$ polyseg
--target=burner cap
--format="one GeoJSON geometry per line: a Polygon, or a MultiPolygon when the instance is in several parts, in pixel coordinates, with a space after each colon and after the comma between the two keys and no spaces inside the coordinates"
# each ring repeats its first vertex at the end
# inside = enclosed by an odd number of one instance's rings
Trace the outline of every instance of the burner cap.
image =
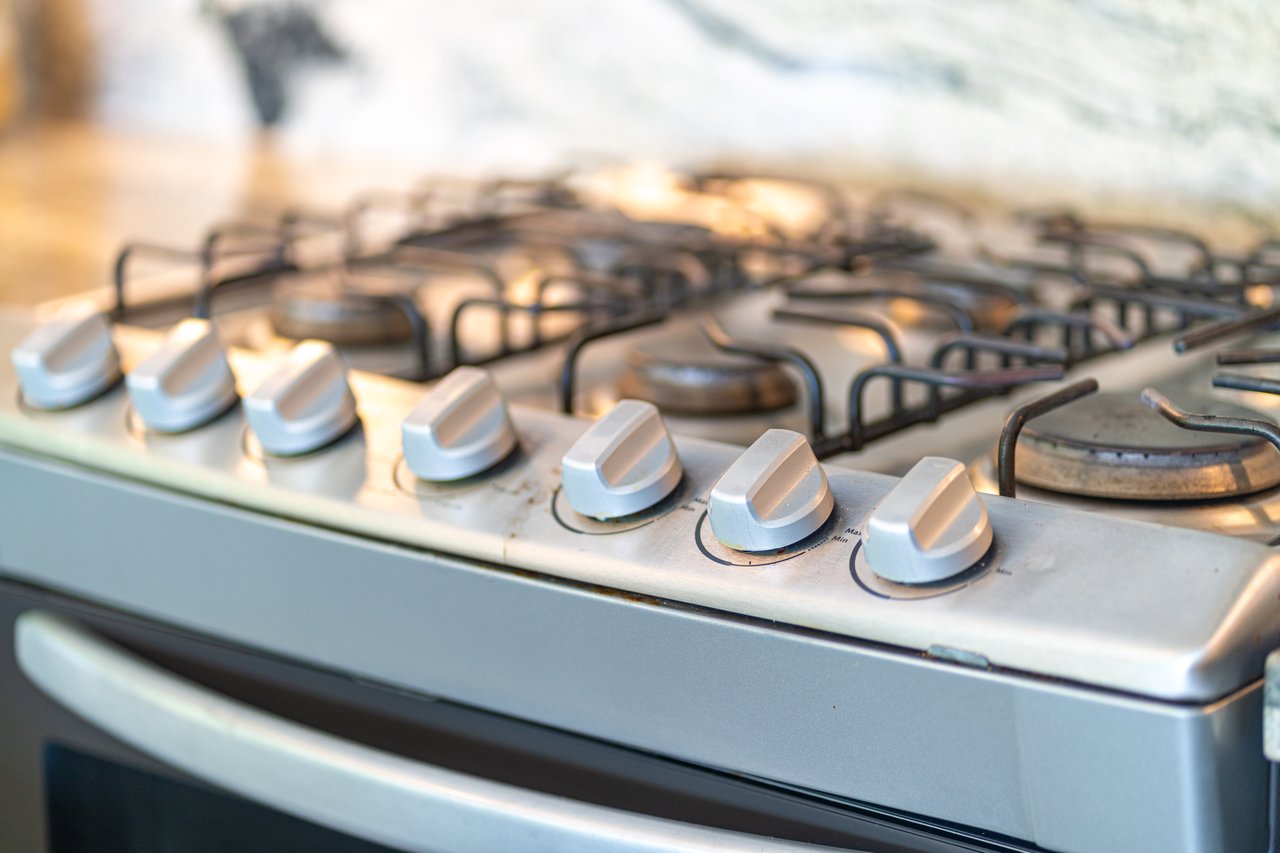
{"type": "Polygon", "coordinates": [[[299,339],[315,338],[341,345],[376,345],[402,342],[412,336],[409,321],[399,308],[387,302],[340,290],[330,283],[311,281],[276,286],[272,294],[271,322],[277,334],[288,338],[299,339]]]}
{"type": "MultiPolygon", "coordinates": [[[[1130,500],[1175,501],[1235,497],[1268,489],[1280,483],[1280,455],[1264,440],[1254,436],[1192,431],[1179,428],[1145,406],[1135,394],[1099,394],[1081,399],[1026,424],[1017,446],[1016,475],[1020,483],[1074,495],[1130,500]]],[[[1217,399],[1182,392],[1178,398],[1193,410],[1212,414],[1266,419],[1258,412],[1217,399]]]]}
{"type": "Polygon", "coordinates": [[[685,339],[653,341],[636,347],[628,354],[626,366],[619,380],[619,391],[622,396],[651,402],[665,413],[697,416],[733,415],[774,411],[792,406],[798,398],[795,383],[779,365],[751,358],[722,353],[700,338],[685,339]]]}

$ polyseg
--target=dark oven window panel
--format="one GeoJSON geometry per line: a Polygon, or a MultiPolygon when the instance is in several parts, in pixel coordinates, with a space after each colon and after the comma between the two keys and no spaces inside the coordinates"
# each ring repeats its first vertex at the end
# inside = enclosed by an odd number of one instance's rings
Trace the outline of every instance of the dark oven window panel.
{"type": "MultiPolygon", "coordinates": [[[[113,851],[294,850],[377,851],[385,848],[313,826],[214,789],[102,737],[85,737],[86,726],[54,706],[19,674],[12,656],[13,619],[34,606],[72,618],[156,664],[226,696],[319,730],[430,764],[574,799],[696,824],[856,850],[913,853],[944,851],[1034,851],[1023,843],[844,801],[837,801],[683,763],[448,702],[402,692],[192,636],[17,583],[0,581],[0,679],[17,687],[0,700],[0,719],[12,714],[28,722],[0,735],[0,750],[35,764],[31,777],[44,776],[50,853],[77,850],[113,851]],[[258,847],[227,834],[253,829],[252,838],[290,839],[258,847]],[[37,744],[4,743],[14,736],[39,739],[37,744]],[[39,724],[31,728],[31,708],[43,708],[39,724]],[[87,848],[81,844],[92,832],[101,832],[87,848]]],[[[8,816],[0,812],[0,850],[13,838],[8,816]]]]}
{"type": "Polygon", "coordinates": [[[154,853],[176,851],[184,853],[286,853],[290,851],[325,851],[329,853],[390,853],[389,848],[356,839],[209,788],[129,767],[52,743],[43,750],[49,853],[154,853]]]}

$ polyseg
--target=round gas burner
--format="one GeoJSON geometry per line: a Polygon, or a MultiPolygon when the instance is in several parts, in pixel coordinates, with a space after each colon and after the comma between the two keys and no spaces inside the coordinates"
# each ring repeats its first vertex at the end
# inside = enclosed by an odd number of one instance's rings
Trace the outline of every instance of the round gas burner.
{"type": "MultiPolygon", "coordinates": [[[[1142,501],[1185,501],[1236,497],[1272,488],[1280,483],[1280,455],[1266,441],[1253,436],[1183,430],[1146,407],[1136,394],[1097,394],[1074,402],[1028,423],[1020,435],[1016,453],[1016,477],[1020,483],[1072,495],[1142,501]]],[[[1258,412],[1209,397],[1181,392],[1178,399],[1194,410],[1217,415],[1266,418],[1258,412]]]]}
{"type": "Polygon", "coordinates": [[[1000,331],[1009,325],[1029,300],[1010,288],[978,283],[925,282],[918,286],[921,293],[949,301],[965,310],[973,319],[976,328],[980,331],[1000,331]]]}
{"type": "Polygon", "coordinates": [[[942,306],[951,306],[966,313],[972,320],[975,328],[980,331],[1001,331],[1008,325],[1030,300],[1014,289],[984,282],[976,282],[920,280],[911,275],[903,274],[890,279],[890,289],[873,288],[890,319],[902,328],[941,328],[952,321],[944,319],[948,310],[942,306]]]}
{"type": "Polygon", "coordinates": [[[272,292],[271,322],[276,333],[284,337],[296,339],[316,338],[336,344],[360,346],[399,343],[411,337],[410,323],[402,310],[390,302],[342,290],[327,280],[279,284],[272,292]]]}
{"type": "Polygon", "coordinates": [[[948,279],[923,277],[915,272],[887,269],[843,279],[823,274],[806,280],[806,285],[789,288],[790,297],[800,300],[847,301],[851,308],[863,303],[882,312],[901,329],[954,330],[959,313],[966,315],[977,331],[1002,331],[1030,301],[1030,296],[1015,287],[954,274],[948,279]]]}
{"type": "Polygon", "coordinates": [[[791,377],[779,365],[759,360],[720,352],[701,338],[657,340],[638,346],[629,353],[618,385],[621,396],[651,402],[664,412],[681,415],[702,416],[735,415],[775,411],[793,406],[797,399],[797,390],[791,377]]]}

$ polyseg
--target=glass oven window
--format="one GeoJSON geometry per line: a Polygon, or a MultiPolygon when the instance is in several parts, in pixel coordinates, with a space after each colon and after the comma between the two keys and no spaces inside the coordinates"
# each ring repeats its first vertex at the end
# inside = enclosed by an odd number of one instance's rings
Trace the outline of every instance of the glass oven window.
{"type": "Polygon", "coordinates": [[[114,763],[52,742],[43,751],[48,827],[49,853],[223,853],[289,853],[309,851],[332,853],[393,853],[389,848],[356,839],[210,788],[114,763]]]}

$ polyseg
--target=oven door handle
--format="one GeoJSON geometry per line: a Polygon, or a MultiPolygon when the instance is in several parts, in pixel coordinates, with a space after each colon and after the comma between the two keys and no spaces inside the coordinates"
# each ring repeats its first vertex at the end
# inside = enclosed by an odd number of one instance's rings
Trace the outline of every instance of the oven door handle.
{"type": "Polygon", "coordinates": [[[16,655],[21,670],[48,695],[81,717],[152,758],[243,797],[358,838],[408,851],[572,850],[615,851],[811,851],[829,849],[688,824],[571,800],[428,765],[306,727],[218,694],[152,664],[72,622],[48,612],[33,609],[19,616],[15,624],[16,655]]]}

